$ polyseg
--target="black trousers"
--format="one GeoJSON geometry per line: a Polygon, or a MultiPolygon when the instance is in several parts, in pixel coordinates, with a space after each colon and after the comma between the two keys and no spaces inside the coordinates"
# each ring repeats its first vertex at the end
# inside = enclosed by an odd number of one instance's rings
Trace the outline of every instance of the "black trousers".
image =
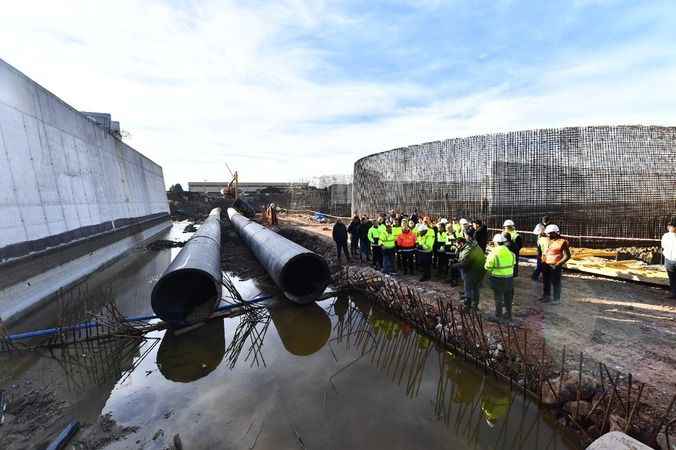
{"type": "Polygon", "coordinates": [[[358,254],[359,240],[359,236],[357,235],[351,235],[350,238],[350,245],[351,255],[353,256],[358,254]]]}
{"type": "Polygon", "coordinates": [[[383,264],[383,251],[382,247],[378,246],[373,246],[372,249],[373,255],[373,259],[374,267],[378,268],[382,268],[383,264]]]}
{"type": "Polygon", "coordinates": [[[543,264],[542,267],[543,279],[544,283],[543,296],[548,298],[552,296],[552,289],[553,291],[553,301],[560,301],[561,293],[561,289],[562,267],[553,267],[547,264],[543,264]]]}
{"type": "Polygon", "coordinates": [[[418,251],[416,255],[416,260],[419,261],[423,274],[424,279],[431,279],[432,252],[426,252],[418,251]]]}
{"type": "Polygon", "coordinates": [[[414,274],[414,266],[413,261],[414,251],[400,251],[399,254],[401,262],[401,269],[405,272],[403,273],[407,273],[414,274]]]}
{"type": "Polygon", "coordinates": [[[337,258],[339,261],[343,250],[345,252],[345,256],[347,261],[351,260],[350,259],[350,254],[348,250],[347,241],[336,241],[337,251],[337,258]]]}

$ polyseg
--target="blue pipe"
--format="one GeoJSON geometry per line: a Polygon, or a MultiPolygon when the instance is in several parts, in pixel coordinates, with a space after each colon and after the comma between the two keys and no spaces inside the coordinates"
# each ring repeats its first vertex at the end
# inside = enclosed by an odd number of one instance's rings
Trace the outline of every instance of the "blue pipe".
{"type": "Polygon", "coordinates": [[[47,448],[46,450],[61,450],[65,448],[72,437],[76,434],[80,427],[80,423],[77,421],[73,421],[67,426],[47,448]]]}
{"type": "MultiPolygon", "coordinates": [[[[15,341],[28,339],[36,337],[41,337],[54,335],[64,331],[82,330],[84,329],[95,328],[98,324],[95,322],[88,322],[66,327],[61,327],[51,328],[32,331],[15,334],[7,336],[8,341],[15,341]]],[[[125,318],[122,322],[146,322],[151,320],[158,319],[158,315],[151,315],[147,316],[140,316],[125,318]]],[[[274,295],[268,294],[259,294],[252,299],[244,302],[246,304],[256,304],[274,297],[274,295]]],[[[215,312],[221,312],[230,310],[242,305],[240,304],[226,304],[215,309],[215,312]]]]}

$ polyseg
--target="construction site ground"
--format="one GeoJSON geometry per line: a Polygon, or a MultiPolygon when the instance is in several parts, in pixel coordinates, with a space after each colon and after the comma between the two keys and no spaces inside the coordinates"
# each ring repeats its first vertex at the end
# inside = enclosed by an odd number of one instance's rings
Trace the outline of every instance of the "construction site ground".
{"type": "MultiPolygon", "coordinates": [[[[592,370],[597,361],[624,373],[631,373],[636,383],[646,383],[653,406],[664,410],[676,391],[676,379],[673,375],[676,370],[676,302],[667,298],[667,291],[663,287],[602,277],[571,271],[564,272],[562,301],[561,305],[546,305],[537,301],[542,294],[542,283],[533,281],[530,276],[534,265],[521,262],[519,276],[515,279],[514,314],[516,324],[533,331],[532,336],[543,336],[549,351],[561,355],[565,349],[566,363],[571,369],[577,367],[580,353],[584,354],[585,368],[592,370]]],[[[314,223],[309,216],[295,214],[280,216],[281,234],[293,234],[296,241],[304,239],[294,229],[316,238],[308,237],[307,247],[320,252],[336,265],[336,252],[332,239],[331,225],[314,223]]],[[[436,276],[430,281],[421,283],[418,276],[396,275],[397,280],[422,289],[432,296],[437,295],[450,302],[461,302],[462,286],[452,287],[446,277],[436,276]]],[[[494,310],[493,294],[485,280],[481,290],[480,311],[488,317],[494,310]]],[[[368,265],[353,257],[349,264],[356,267],[368,265]]]]}

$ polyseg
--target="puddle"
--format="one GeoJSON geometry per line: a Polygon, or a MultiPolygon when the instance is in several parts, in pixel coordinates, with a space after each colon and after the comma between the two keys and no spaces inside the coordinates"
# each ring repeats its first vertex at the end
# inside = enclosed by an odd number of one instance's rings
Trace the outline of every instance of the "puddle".
{"type": "MultiPolygon", "coordinates": [[[[104,447],[108,449],[161,449],[169,447],[178,433],[185,449],[235,448],[242,449],[569,449],[577,447],[532,402],[448,352],[437,349],[429,339],[360,298],[341,296],[302,308],[274,299],[254,316],[243,316],[215,321],[180,337],[163,331],[151,332],[143,339],[122,339],[85,346],[73,346],[18,362],[15,373],[29,371],[33,383],[50,385],[72,404],[66,413],[89,424],[102,414],[109,414],[119,425],[139,427],[137,431],[104,447]]],[[[148,314],[151,287],[170,261],[172,249],[146,253],[138,260],[109,274],[119,284],[112,294],[124,315],[148,314]]],[[[243,298],[251,298],[270,287],[232,277],[243,298]]]]}

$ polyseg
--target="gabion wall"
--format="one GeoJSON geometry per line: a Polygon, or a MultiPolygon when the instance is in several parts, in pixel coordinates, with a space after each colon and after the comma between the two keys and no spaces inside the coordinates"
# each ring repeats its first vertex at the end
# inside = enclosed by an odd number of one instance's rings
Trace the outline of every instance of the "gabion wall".
{"type": "Polygon", "coordinates": [[[676,214],[676,127],[628,126],[608,126],[533,130],[451,139],[400,148],[364,157],[355,163],[352,208],[355,213],[372,215],[394,209],[407,213],[417,209],[422,216],[480,218],[490,227],[500,227],[504,219],[513,219],[519,229],[531,230],[544,214],[551,216],[565,234],[612,237],[657,238],[664,232],[665,223],[671,215],[676,214]]]}

